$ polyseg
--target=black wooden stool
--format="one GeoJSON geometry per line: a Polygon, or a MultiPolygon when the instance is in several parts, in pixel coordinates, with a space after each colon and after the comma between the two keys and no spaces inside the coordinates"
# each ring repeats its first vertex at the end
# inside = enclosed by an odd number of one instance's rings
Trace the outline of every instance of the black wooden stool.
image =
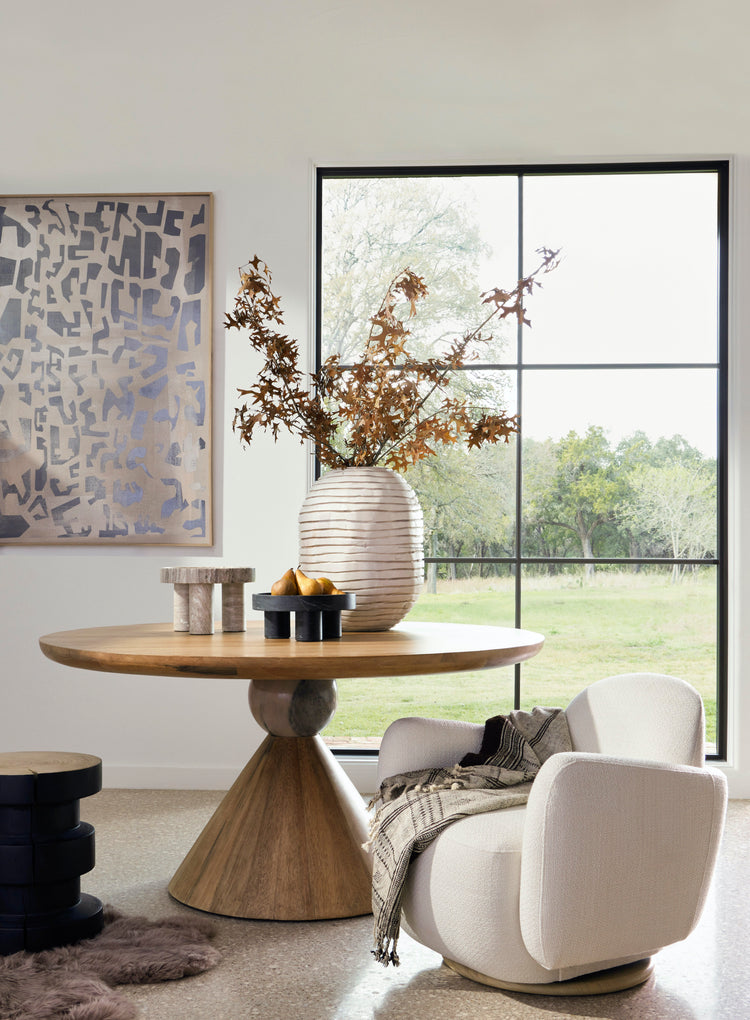
{"type": "Polygon", "coordinates": [[[22,950],[37,951],[78,941],[98,934],[103,925],[102,904],[97,898],[80,892],[80,877],[94,868],[94,828],[80,819],[79,800],[101,790],[101,759],[90,755],[48,752],[17,752],[0,754],[0,954],[7,955],[22,950]]]}

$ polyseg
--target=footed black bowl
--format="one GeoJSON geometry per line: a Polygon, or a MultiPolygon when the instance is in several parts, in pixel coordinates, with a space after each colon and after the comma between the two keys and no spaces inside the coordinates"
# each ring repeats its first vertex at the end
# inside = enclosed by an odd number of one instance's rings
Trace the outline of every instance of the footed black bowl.
{"type": "Polygon", "coordinates": [[[357,597],[352,592],[336,595],[273,595],[269,593],[252,594],[252,608],[264,611],[264,637],[271,639],[289,638],[291,634],[290,613],[295,613],[295,639],[299,641],[316,641],[341,638],[341,611],[354,609],[357,597]]]}

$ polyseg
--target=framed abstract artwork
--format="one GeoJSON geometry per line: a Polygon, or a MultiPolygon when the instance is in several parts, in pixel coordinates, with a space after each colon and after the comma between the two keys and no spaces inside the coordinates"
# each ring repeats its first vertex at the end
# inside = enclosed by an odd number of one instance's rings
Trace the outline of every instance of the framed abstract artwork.
{"type": "Polygon", "coordinates": [[[202,546],[212,544],[211,438],[211,194],[137,195],[0,196],[0,542],[6,544],[136,544],[202,546]]]}

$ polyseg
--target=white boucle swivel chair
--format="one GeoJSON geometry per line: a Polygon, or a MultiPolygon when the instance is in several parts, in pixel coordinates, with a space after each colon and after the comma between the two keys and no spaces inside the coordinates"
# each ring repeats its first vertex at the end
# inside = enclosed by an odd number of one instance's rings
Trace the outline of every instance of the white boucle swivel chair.
{"type": "MultiPolygon", "coordinates": [[[[684,939],[695,927],[703,907],[713,871],[726,809],[726,780],[720,772],[704,768],[704,718],[701,698],[692,686],[674,677],[644,673],[614,676],[597,682],[575,697],[566,710],[574,751],[554,755],[543,764],[532,786],[528,804],[464,818],[449,825],[427,849],[411,861],[403,901],[403,929],[417,941],[441,954],[448,966],[467,977],[505,989],[558,995],[614,991],[644,982],[651,971],[650,956],[667,945],[684,939]]],[[[452,766],[467,753],[479,751],[484,728],[482,724],[409,718],[395,721],[384,734],[379,757],[379,782],[390,775],[431,766],[452,766]]]]}

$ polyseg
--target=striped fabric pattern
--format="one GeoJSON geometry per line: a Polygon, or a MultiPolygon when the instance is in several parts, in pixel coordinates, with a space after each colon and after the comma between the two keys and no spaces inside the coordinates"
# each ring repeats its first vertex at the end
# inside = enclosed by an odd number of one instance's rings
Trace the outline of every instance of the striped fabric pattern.
{"type": "Polygon", "coordinates": [[[373,856],[373,881],[372,902],[375,921],[375,958],[384,965],[399,963],[397,945],[400,923],[402,893],[412,855],[422,852],[451,822],[466,816],[525,803],[534,777],[544,761],[554,753],[572,749],[564,710],[536,707],[530,713],[519,709],[506,716],[497,716],[487,721],[480,752],[466,756],[453,769],[435,768],[390,777],[383,782],[372,806],[377,807],[367,848],[373,856]]]}

